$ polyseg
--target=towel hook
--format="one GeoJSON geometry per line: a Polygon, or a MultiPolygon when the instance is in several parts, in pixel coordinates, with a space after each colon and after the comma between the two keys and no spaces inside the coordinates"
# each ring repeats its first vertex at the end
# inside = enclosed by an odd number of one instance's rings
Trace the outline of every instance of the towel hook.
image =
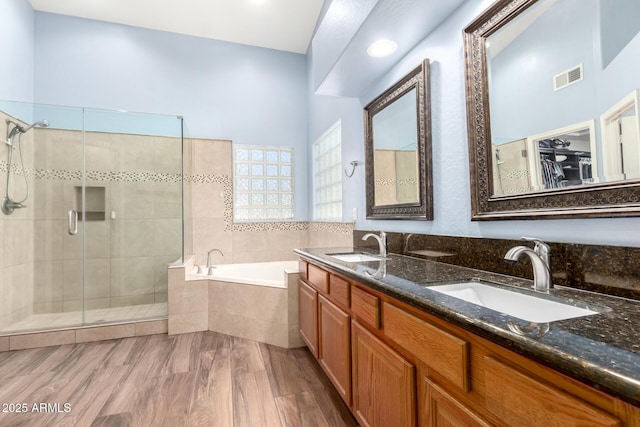
{"type": "Polygon", "coordinates": [[[345,175],[349,178],[351,178],[353,175],[355,171],[356,166],[358,166],[361,162],[354,160],[355,161],[351,161],[350,164],[352,166],[352,170],[350,174],[348,173],[346,169],[344,171],[345,175]]]}

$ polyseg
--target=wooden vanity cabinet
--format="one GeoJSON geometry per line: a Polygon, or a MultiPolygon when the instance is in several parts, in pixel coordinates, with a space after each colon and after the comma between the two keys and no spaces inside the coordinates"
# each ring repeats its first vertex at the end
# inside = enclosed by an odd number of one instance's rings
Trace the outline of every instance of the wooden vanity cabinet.
{"type": "Polygon", "coordinates": [[[617,426],[640,427],[640,409],[584,384],[446,321],[324,268],[308,263],[308,281],[300,280],[300,324],[301,332],[310,349],[362,426],[478,427],[493,426],[545,426],[617,426]]]}
{"type": "Polygon", "coordinates": [[[306,280],[299,280],[299,323],[300,333],[312,353],[336,388],[343,400],[350,406],[352,401],[351,384],[351,331],[349,307],[350,303],[350,282],[317,266],[305,263],[300,265],[306,267],[306,280]]]}
{"type": "Polygon", "coordinates": [[[351,353],[350,316],[320,294],[318,301],[319,348],[317,358],[320,364],[336,388],[338,392],[347,405],[351,405],[351,353]]]}
{"type": "Polygon", "coordinates": [[[352,320],[353,377],[353,404],[352,411],[362,426],[382,426],[411,427],[416,425],[416,411],[415,367],[387,345],[365,329],[358,321],[352,320]]]}

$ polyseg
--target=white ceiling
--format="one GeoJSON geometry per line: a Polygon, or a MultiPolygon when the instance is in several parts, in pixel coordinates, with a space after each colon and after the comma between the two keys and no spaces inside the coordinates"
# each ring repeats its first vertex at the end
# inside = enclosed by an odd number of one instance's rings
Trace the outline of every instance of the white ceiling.
{"type": "Polygon", "coordinates": [[[304,54],[307,50],[324,0],[29,0],[34,10],[122,24],[238,43],[304,54]]]}

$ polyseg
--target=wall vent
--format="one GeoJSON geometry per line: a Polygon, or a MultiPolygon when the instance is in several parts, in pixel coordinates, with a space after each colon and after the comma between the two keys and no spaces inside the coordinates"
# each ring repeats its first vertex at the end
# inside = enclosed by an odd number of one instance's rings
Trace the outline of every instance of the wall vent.
{"type": "Polygon", "coordinates": [[[556,91],[567,87],[575,83],[579,82],[583,80],[583,65],[581,64],[574,67],[554,76],[554,90],[556,91]]]}

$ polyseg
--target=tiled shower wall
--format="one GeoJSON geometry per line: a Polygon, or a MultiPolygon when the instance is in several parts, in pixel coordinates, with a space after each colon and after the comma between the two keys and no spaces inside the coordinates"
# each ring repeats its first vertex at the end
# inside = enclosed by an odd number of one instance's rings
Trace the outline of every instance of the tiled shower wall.
{"type": "MultiPolygon", "coordinates": [[[[87,215],[84,232],[86,254],[84,288],[85,309],[92,309],[162,302],[167,300],[167,266],[181,257],[181,167],[181,144],[179,138],[89,132],[85,132],[86,191],[87,215]]],[[[82,264],[82,228],[76,236],[67,233],[67,213],[70,209],[81,210],[82,131],[36,129],[38,145],[34,161],[38,176],[35,188],[35,232],[38,242],[35,246],[35,256],[38,266],[34,282],[34,312],[39,313],[81,310],[83,297],[82,264]]]]}
{"type": "MultiPolygon", "coordinates": [[[[220,249],[224,254],[213,253],[212,263],[237,263],[292,260],[297,258],[293,248],[319,246],[351,246],[353,227],[351,223],[276,222],[233,223],[233,162],[231,141],[193,139],[188,142],[192,151],[192,169],[185,178],[189,183],[192,194],[193,230],[193,250],[196,264],[205,264],[208,250],[215,248],[220,249]]],[[[295,191],[306,191],[297,187],[295,191]]]]}
{"type": "MultiPolygon", "coordinates": [[[[87,217],[85,232],[86,262],[84,296],[87,309],[165,302],[167,298],[167,265],[181,257],[182,202],[181,197],[182,147],[178,138],[171,138],[86,132],[87,192],[96,192],[104,205],[87,217]]],[[[83,227],[75,237],[67,234],[67,211],[81,209],[82,132],[35,128],[22,136],[25,171],[20,170],[18,151],[14,151],[14,172],[11,179],[11,193],[17,199],[25,196],[24,173],[28,179],[30,193],[26,209],[18,209],[10,216],[0,214],[0,329],[35,313],[42,313],[81,310],[83,295],[82,278],[83,227]]],[[[4,198],[7,164],[7,147],[4,143],[0,159],[0,184],[4,198]]],[[[4,140],[7,134],[6,114],[0,112],[0,134],[4,140]]]]}
{"type": "MultiPolygon", "coordinates": [[[[0,213],[0,236],[2,240],[0,244],[0,328],[29,316],[33,312],[34,272],[34,230],[33,225],[34,213],[33,209],[18,209],[11,215],[7,216],[0,213]]],[[[17,200],[24,198],[26,189],[21,168],[12,174],[10,194],[17,200]]],[[[9,146],[1,142],[0,156],[0,198],[4,198],[5,194],[8,153],[9,146]]],[[[33,131],[21,136],[25,167],[33,166],[33,131]]],[[[5,141],[8,134],[7,118],[17,121],[0,111],[0,140],[5,141]]],[[[27,171],[27,177],[31,194],[30,198],[24,203],[28,206],[33,205],[33,195],[34,179],[33,174],[27,171]]],[[[14,152],[13,165],[19,165],[19,154],[17,148],[14,152]]]]}

